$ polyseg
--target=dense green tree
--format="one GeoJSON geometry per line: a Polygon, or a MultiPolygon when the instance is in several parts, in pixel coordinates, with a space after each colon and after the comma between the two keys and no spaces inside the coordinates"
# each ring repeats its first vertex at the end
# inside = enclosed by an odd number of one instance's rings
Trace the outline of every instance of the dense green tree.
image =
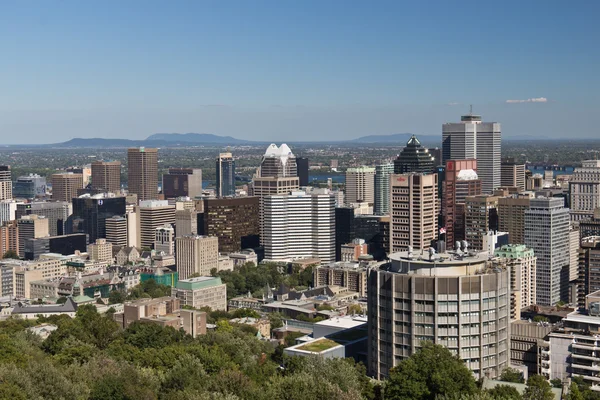
{"type": "Polygon", "coordinates": [[[508,385],[498,385],[493,388],[486,391],[491,398],[495,400],[521,400],[522,397],[516,388],[508,385]]]}
{"type": "Polygon", "coordinates": [[[576,383],[572,383],[569,388],[569,392],[566,397],[566,400],[586,400],[586,399],[583,394],[580,390],[578,385],[576,383]]]}
{"type": "Polygon", "coordinates": [[[508,367],[510,368],[505,368],[502,372],[499,380],[506,382],[521,383],[525,383],[522,372],[516,369],[512,368],[508,367]]]}
{"type": "Polygon", "coordinates": [[[475,380],[471,372],[459,357],[452,354],[446,347],[423,341],[421,349],[407,359],[399,363],[397,367],[391,369],[389,378],[385,386],[385,393],[386,399],[402,400],[419,399],[433,399],[442,394],[448,395],[461,394],[469,395],[477,391],[475,380]]]}
{"type": "Polygon", "coordinates": [[[523,395],[523,400],[554,400],[554,395],[551,390],[551,386],[548,382],[543,376],[539,375],[532,375],[527,381],[527,386],[523,395]]]}
{"type": "Polygon", "coordinates": [[[119,304],[123,303],[126,299],[126,295],[123,291],[117,290],[112,290],[109,294],[108,301],[109,299],[109,304],[119,304]]]}
{"type": "Polygon", "coordinates": [[[155,348],[161,348],[169,346],[176,343],[180,343],[188,340],[184,332],[175,329],[171,327],[163,327],[157,324],[137,321],[131,324],[125,331],[123,335],[125,343],[142,349],[150,347],[155,348]]]}
{"type": "Polygon", "coordinates": [[[245,317],[259,318],[261,317],[259,313],[256,311],[252,309],[246,308],[240,308],[242,309],[237,309],[231,314],[233,318],[247,318],[245,317]]]}
{"type": "Polygon", "coordinates": [[[67,297],[61,296],[63,297],[59,297],[56,302],[58,304],[62,304],[66,303],[67,299],[67,297]]]}
{"type": "Polygon", "coordinates": [[[2,258],[5,259],[18,259],[20,258],[15,250],[9,250],[4,253],[2,258]]]}

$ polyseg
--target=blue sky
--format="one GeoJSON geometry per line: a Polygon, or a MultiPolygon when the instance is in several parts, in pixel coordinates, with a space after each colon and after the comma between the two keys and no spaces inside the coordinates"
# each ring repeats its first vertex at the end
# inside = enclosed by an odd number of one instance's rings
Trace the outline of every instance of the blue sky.
{"type": "Polygon", "coordinates": [[[487,120],[502,122],[505,137],[529,135],[543,137],[600,137],[594,117],[600,107],[600,28],[594,21],[600,13],[600,2],[586,1],[573,5],[560,1],[491,1],[487,2],[413,1],[213,1],[40,1],[0,1],[0,143],[49,143],[77,137],[143,138],[158,132],[200,132],[262,140],[316,140],[353,138],[364,135],[401,133],[440,134],[442,122],[458,120],[470,105],[487,120]]]}

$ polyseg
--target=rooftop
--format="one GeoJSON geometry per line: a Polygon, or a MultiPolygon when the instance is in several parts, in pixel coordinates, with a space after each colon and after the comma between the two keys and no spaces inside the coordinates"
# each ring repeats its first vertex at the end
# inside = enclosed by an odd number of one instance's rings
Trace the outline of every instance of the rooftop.
{"type": "Polygon", "coordinates": [[[222,285],[221,277],[216,277],[200,276],[202,277],[188,278],[190,279],[179,280],[176,285],[177,289],[188,290],[193,290],[211,287],[213,286],[222,285]]]}
{"type": "Polygon", "coordinates": [[[336,317],[315,323],[315,325],[333,327],[339,327],[345,329],[353,328],[367,323],[367,316],[345,316],[343,317],[336,317]]]}
{"type": "Polygon", "coordinates": [[[301,345],[295,348],[298,350],[316,353],[320,353],[335,347],[340,346],[340,344],[332,340],[326,338],[322,338],[311,342],[301,345]]]}

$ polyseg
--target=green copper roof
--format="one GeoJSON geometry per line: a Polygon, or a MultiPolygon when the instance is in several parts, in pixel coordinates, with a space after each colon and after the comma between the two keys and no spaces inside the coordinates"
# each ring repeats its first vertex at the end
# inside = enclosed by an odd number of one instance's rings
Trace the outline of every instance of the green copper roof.
{"type": "Polygon", "coordinates": [[[533,249],[529,248],[522,244],[511,244],[509,245],[504,245],[495,251],[495,256],[503,258],[513,259],[518,258],[531,257],[535,255],[533,249]]]}
{"type": "Polygon", "coordinates": [[[199,277],[182,280],[179,280],[176,285],[177,289],[188,290],[195,290],[215,286],[223,284],[220,277],[210,277],[202,276],[204,277],[199,277]]]}

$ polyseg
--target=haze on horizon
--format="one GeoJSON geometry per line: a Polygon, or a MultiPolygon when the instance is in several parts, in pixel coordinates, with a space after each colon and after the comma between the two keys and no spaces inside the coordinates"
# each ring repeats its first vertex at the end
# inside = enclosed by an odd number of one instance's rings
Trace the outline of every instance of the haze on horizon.
{"type": "Polygon", "coordinates": [[[154,133],[185,132],[209,133],[249,140],[278,141],[342,140],[363,136],[411,132],[416,134],[441,135],[441,124],[457,120],[469,110],[469,104],[487,121],[502,122],[503,137],[578,138],[599,138],[595,114],[600,106],[600,81],[597,76],[600,60],[597,49],[600,30],[595,21],[600,12],[600,2],[578,3],[575,8],[558,1],[504,2],[429,2],[379,1],[372,3],[309,0],[301,2],[259,1],[190,1],[166,2],[129,1],[81,2],[69,0],[61,2],[13,2],[0,5],[0,77],[0,144],[56,143],[78,137],[143,139],[154,133]]]}

